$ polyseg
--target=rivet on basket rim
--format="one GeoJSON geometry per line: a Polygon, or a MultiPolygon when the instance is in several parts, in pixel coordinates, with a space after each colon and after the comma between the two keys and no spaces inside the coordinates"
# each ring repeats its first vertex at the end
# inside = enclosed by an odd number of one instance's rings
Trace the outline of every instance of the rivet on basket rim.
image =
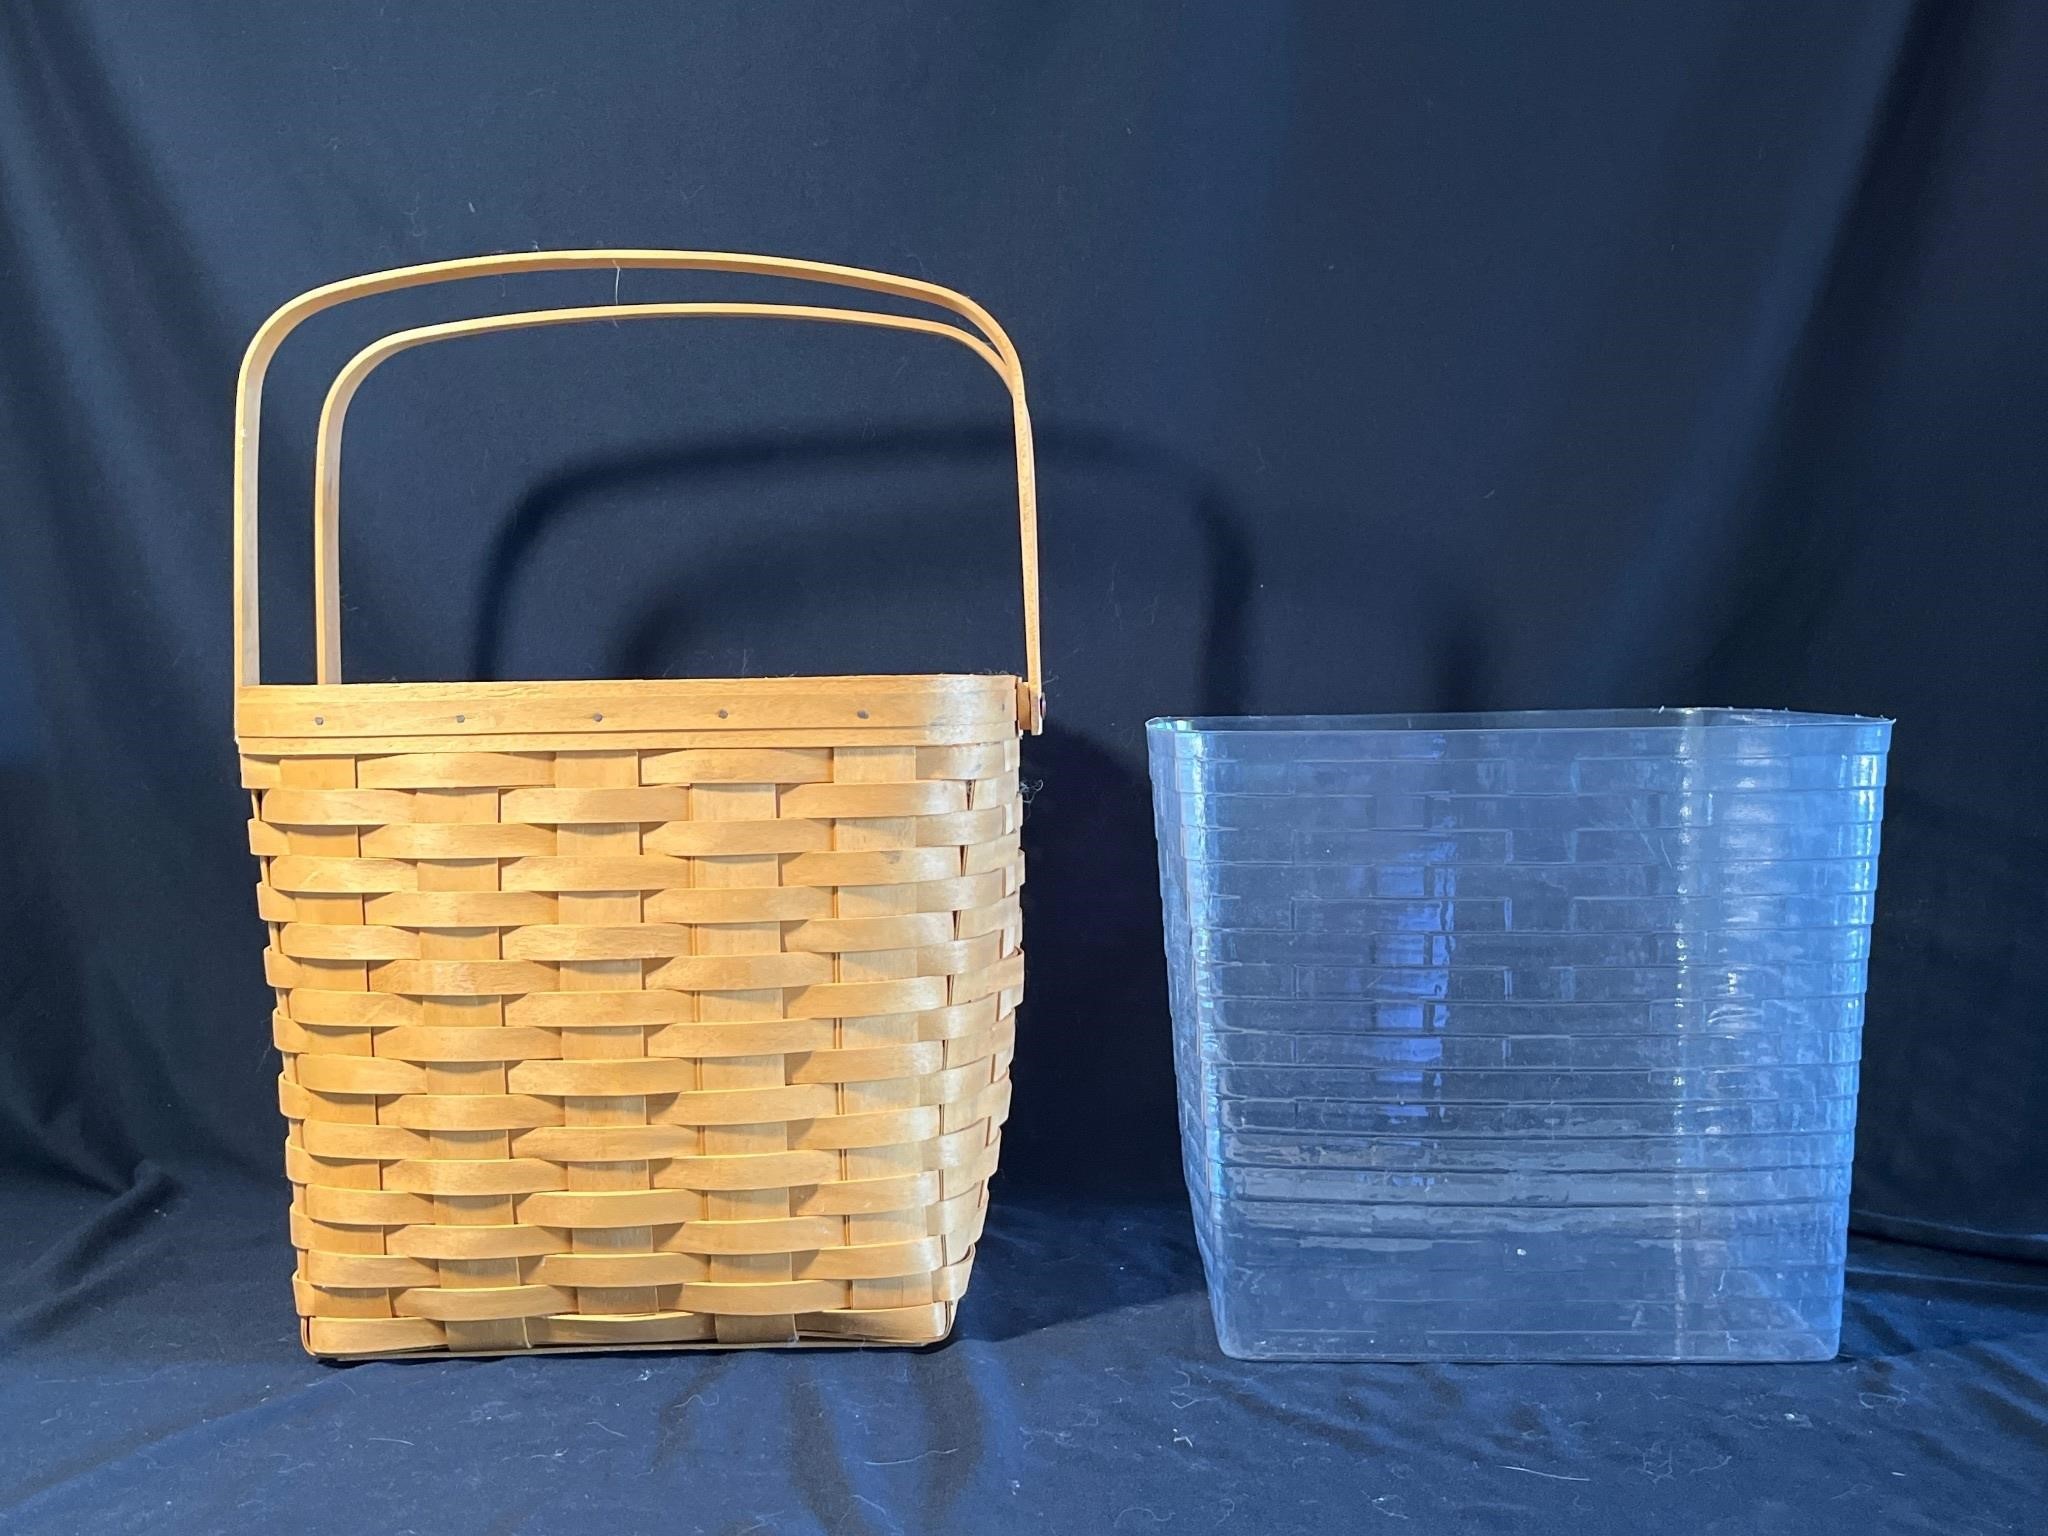
{"type": "Polygon", "coordinates": [[[857,711],[857,717],[864,720],[869,718],[869,711],[864,708],[857,711]]]}
{"type": "Polygon", "coordinates": [[[593,713],[592,718],[594,722],[602,722],[604,718],[603,714],[600,712],[593,713]]]}
{"type": "Polygon", "coordinates": [[[314,724],[319,725],[324,725],[325,721],[324,716],[316,715],[314,718],[314,724]]]}
{"type": "Polygon", "coordinates": [[[717,716],[722,719],[729,717],[729,710],[725,708],[721,708],[717,710],[717,716]]]}
{"type": "Polygon", "coordinates": [[[466,723],[466,714],[458,714],[454,717],[456,722],[457,723],[466,723]]]}

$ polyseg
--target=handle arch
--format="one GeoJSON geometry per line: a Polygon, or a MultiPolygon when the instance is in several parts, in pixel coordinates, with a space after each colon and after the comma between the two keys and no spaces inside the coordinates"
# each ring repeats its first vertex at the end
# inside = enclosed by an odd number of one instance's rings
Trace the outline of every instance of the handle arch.
{"type": "Polygon", "coordinates": [[[431,283],[530,271],[617,268],[704,270],[795,278],[908,298],[949,310],[974,329],[892,313],[785,304],[660,304],[591,306],[490,316],[403,331],[363,349],[342,369],[323,406],[318,442],[315,499],[317,675],[322,683],[340,680],[337,529],[341,435],[348,405],[367,375],[390,356],[428,342],[503,330],[624,318],[738,316],[850,323],[944,336],[970,348],[997,373],[1010,393],[1015,437],[1026,648],[1023,724],[1035,732],[1042,724],[1043,704],[1036,536],[1035,461],[1021,366],[1009,338],[987,312],[965,296],[939,285],[879,272],[797,259],[725,253],[619,249],[516,253],[439,262],[375,273],[316,288],[282,306],[259,328],[244,358],[238,385],[234,505],[236,597],[234,643],[237,682],[246,687],[260,684],[258,495],[262,390],[269,363],[288,334],[310,316],[350,300],[431,283]]]}

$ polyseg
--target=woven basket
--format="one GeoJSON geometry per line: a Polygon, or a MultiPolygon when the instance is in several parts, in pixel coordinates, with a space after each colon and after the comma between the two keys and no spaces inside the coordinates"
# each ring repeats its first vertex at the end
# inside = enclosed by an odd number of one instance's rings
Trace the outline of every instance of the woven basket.
{"type": "Polygon", "coordinates": [[[1020,368],[1001,327],[964,296],[921,281],[789,259],[654,250],[484,256],[369,275],[314,290],[280,309],[253,338],[239,384],[236,501],[236,719],[268,943],[303,1343],[316,1356],[690,1346],[929,1343],[947,1335],[970,1270],[1007,1109],[1014,1012],[1021,994],[1018,740],[1041,725],[1032,453],[1020,368]],[[383,358],[426,341],[581,320],[715,315],[838,321],[948,336],[990,363],[1013,401],[1022,534],[1028,677],[958,675],[613,682],[341,684],[336,524],[341,426],[354,389],[383,358]],[[760,304],[632,304],[473,319],[398,333],[357,354],[334,384],[321,419],[315,496],[317,681],[309,687],[259,682],[256,501],[260,398],[268,360],[299,321],[342,301],[429,282],[541,270],[630,267],[768,274],[859,288],[950,309],[978,331],[885,313],[760,304]]]}

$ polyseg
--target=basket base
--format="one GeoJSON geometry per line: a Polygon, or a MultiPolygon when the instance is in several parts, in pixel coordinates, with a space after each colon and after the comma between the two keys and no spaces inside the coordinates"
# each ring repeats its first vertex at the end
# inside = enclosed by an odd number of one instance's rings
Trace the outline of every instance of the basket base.
{"type": "Polygon", "coordinates": [[[316,1348],[311,1337],[314,1319],[300,1318],[299,1338],[304,1351],[315,1360],[336,1365],[381,1361],[524,1358],[544,1355],[705,1352],[907,1349],[921,1349],[948,1342],[957,1319],[957,1305],[943,1305],[943,1327],[928,1336],[884,1338],[834,1338],[822,1336],[770,1342],[703,1340],[642,1341],[548,1344],[515,1349],[453,1349],[442,1347],[350,1351],[316,1348]]]}

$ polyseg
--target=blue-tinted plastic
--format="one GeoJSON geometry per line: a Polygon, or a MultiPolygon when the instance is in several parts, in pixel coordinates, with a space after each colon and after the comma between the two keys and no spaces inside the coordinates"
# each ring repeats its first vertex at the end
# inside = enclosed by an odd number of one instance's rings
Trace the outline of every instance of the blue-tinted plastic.
{"type": "Polygon", "coordinates": [[[1221,1345],[1243,1359],[1824,1360],[1837,1351],[1863,1002],[1890,722],[1716,709],[1437,716],[1153,720],[1148,728],[1186,1172],[1221,1345]]]}

